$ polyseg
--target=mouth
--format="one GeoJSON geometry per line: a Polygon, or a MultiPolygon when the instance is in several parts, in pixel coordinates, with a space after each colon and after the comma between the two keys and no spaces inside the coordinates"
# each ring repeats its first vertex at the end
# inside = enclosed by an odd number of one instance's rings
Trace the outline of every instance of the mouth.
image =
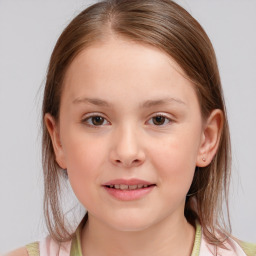
{"type": "Polygon", "coordinates": [[[156,184],[148,184],[150,185],[144,184],[136,184],[132,185],[122,184],[113,184],[109,185],[104,185],[105,187],[113,189],[124,190],[133,190],[142,189],[154,186],[156,186],[156,184]]]}
{"type": "Polygon", "coordinates": [[[113,180],[103,184],[103,186],[110,196],[122,201],[127,201],[138,200],[144,197],[152,191],[157,185],[153,183],[146,181],[135,179],[126,180],[124,179],[120,179],[116,180],[113,180]]]}

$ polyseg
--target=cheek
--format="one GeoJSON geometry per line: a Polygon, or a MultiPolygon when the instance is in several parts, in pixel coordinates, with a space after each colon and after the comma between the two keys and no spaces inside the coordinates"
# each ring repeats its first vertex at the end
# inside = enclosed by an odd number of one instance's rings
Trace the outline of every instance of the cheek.
{"type": "Polygon", "coordinates": [[[68,147],[68,148],[65,153],[66,157],[67,169],[81,173],[84,173],[93,172],[94,167],[96,169],[98,156],[100,155],[99,148],[97,145],[87,143],[87,141],[83,142],[81,140],[79,141],[73,141],[68,147]]]}
{"type": "Polygon", "coordinates": [[[151,154],[152,163],[155,167],[158,172],[159,179],[161,184],[167,184],[168,188],[165,189],[171,190],[175,194],[182,193],[186,194],[192,182],[194,174],[196,163],[196,158],[198,150],[198,140],[188,140],[188,136],[179,136],[174,138],[165,139],[165,141],[161,143],[154,143],[155,147],[152,147],[151,154]]]}
{"type": "Polygon", "coordinates": [[[65,148],[66,164],[70,183],[76,195],[81,202],[82,198],[84,200],[91,194],[93,190],[92,188],[99,185],[100,176],[100,172],[99,172],[102,168],[105,154],[104,149],[102,142],[93,139],[86,136],[80,136],[76,132],[76,135],[71,137],[66,136],[65,141],[65,148]]]}
{"type": "Polygon", "coordinates": [[[66,126],[63,130],[63,142],[64,152],[67,168],[73,171],[78,170],[76,171],[84,173],[87,172],[93,172],[97,167],[100,163],[100,159],[102,158],[104,147],[103,145],[105,140],[101,140],[98,135],[98,137],[94,136],[89,133],[85,131],[83,127],[78,127],[76,123],[75,125],[66,126]]]}

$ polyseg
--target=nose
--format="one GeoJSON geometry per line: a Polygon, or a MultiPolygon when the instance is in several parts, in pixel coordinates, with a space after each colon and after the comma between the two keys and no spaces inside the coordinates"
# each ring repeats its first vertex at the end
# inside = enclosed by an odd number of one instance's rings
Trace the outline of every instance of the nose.
{"type": "Polygon", "coordinates": [[[131,127],[126,126],[117,130],[115,134],[114,133],[111,142],[110,160],[114,165],[126,168],[136,167],[141,165],[144,163],[145,159],[145,151],[143,150],[142,139],[137,130],[131,127]]]}

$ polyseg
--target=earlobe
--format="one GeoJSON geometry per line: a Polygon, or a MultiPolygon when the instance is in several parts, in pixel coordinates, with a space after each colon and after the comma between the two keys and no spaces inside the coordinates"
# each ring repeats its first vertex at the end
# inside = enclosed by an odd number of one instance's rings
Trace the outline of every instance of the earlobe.
{"type": "Polygon", "coordinates": [[[222,131],[223,125],[223,113],[220,109],[216,109],[211,112],[211,113],[207,119],[203,130],[201,142],[197,158],[197,166],[200,167],[204,167],[210,164],[216,153],[218,149],[220,139],[222,131]]]}
{"type": "Polygon", "coordinates": [[[55,119],[48,113],[44,115],[44,121],[51,139],[53,147],[55,153],[55,157],[56,161],[58,164],[62,169],[66,169],[66,167],[63,149],[60,139],[59,130],[59,128],[57,124],[55,119]]]}

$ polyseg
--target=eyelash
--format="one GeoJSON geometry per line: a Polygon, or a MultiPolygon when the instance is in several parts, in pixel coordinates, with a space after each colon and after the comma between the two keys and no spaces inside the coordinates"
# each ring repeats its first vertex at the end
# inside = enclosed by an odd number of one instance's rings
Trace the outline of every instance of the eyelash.
{"type": "Polygon", "coordinates": [[[164,126],[170,124],[173,120],[171,118],[164,114],[161,113],[157,113],[148,120],[152,120],[154,118],[159,117],[164,118],[164,124],[159,125],[155,125],[153,122],[153,120],[152,122],[151,124],[157,126],[164,126]],[[168,123],[165,123],[167,119],[168,123]]]}
{"type": "MultiPolygon", "coordinates": [[[[82,123],[83,123],[90,127],[95,128],[100,128],[102,126],[107,125],[105,123],[106,121],[108,126],[110,123],[104,116],[99,113],[99,114],[94,113],[96,114],[91,114],[91,115],[82,119],[82,123]],[[92,119],[92,118],[97,117],[98,117],[103,119],[103,124],[97,125],[93,124],[92,119]],[[92,121],[89,121],[90,120],[92,121]]],[[[151,125],[158,126],[165,126],[169,124],[174,121],[171,118],[164,114],[160,113],[156,113],[155,115],[150,118],[147,122],[148,123],[149,123],[151,119],[153,121],[149,124],[151,125]],[[154,118],[155,118],[158,117],[164,118],[164,123],[159,125],[154,124],[153,119],[154,118]],[[167,120],[167,124],[166,122],[167,120]]]]}
{"type": "Polygon", "coordinates": [[[110,124],[104,116],[99,113],[94,113],[96,114],[90,114],[90,116],[88,116],[82,119],[82,123],[83,123],[90,127],[95,128],[99,128],[104,125],[107,125],[105,124],[97,125],[93,124],[92,119],[93,118],[98,117],[102,118],[104,123],[107,122],[109,124],[110,124]],[[90,120],[92,121],[89,121],[90,120]]]}

